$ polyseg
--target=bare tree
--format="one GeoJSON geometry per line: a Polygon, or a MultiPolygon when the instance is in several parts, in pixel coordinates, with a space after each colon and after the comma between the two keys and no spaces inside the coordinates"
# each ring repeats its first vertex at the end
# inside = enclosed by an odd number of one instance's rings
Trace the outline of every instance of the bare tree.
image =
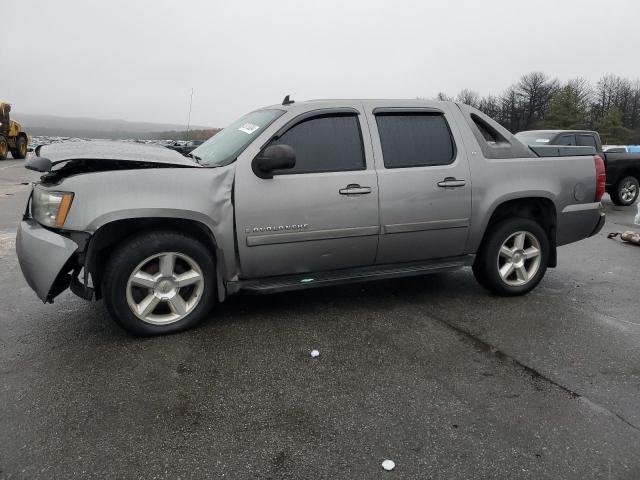
{"type": "Polygon", "coordinates": [[[592,103],[594,94],[594,90],[593,89],[587,80],[581,77],[576,77],[578,78],[570,79],[567,83],[567,87],[574,93],[580,104],[586,108],[592,103]]]}
{"type": "Polygon", "coordinates": [[[477,108],[490,117],[493,118],[502,123],[502,112],[500,104],[500,99],[495,96],[490,94],[485,97],[481,98],[478,104],[477,108]]]}
{"type": "MultiPolygon", "coordinates": [[[[607,128],[607,131],[620,127],[615,136],[631,143],[640,143],[640,80],[633,81],[614,75],[605,75],[597,83],[595,88],[586,80],[580,77],[569,80],[563,84],[541,72],[531,72],[521,77],[518,82],[509,87],[500,96],[488,95],[482,98],[475,91],[465,88],[456,97],[456,101],[470,105],[479,109],[513,132],[544,127],[553,128],[607,128]]],[[[435,99],[451,101],[451,97],[440,91],[435,99]]]]}
{"type": "Polygon", "coordinates": [[[478,93],[472,90],[468,89],[463,89],[456,98],[456,101],[470,106],[476,108],[480,105],[480,97],[478,93]]]}
{"type": "Polygon", "coordinates": [[[523,110],[522,103],[515,86],[511,86],[504,92],[500,98],[501,120],[502,125],[514,133],[520,130],[521,118],[523,114],[523,110]]]}
{"type": "Polygon", "coordinates": [[[551,79],[545,74],[541,72],[532,72],[522,76],[516,86],[516,93],[521,100],[524,108],[521,120],[522,124],[521,127],[525,129],[533,129],[540,120],[544,119],[544,114],[552,96],[559,88],[559,82],[555,79],[551,79]]]}
{"type": "Polygon", "coordinates": [[[439,92],[436,97],[435,100],[444,101],[452,101],[453,99],[454,98],[450,97],[443,92],[439,92]]]}

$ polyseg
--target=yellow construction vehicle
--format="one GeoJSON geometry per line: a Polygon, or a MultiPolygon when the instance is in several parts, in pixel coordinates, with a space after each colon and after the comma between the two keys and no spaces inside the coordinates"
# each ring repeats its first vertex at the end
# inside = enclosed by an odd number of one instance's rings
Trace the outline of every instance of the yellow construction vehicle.
{"type": "Polygon", "coordinates": [[[11,105],[5,102],[0,102],[0,160],[6,159],[9,151],[15,159],[24,159],[27,154],[28,144],[30,139],[27,133],[23,131],[21,124],[10,119],[10,115],[11,105]]]}

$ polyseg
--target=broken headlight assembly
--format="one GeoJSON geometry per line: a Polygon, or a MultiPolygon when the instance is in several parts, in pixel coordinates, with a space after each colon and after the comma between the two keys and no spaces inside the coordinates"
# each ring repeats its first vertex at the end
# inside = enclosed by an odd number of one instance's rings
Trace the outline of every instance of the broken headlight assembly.
{"type": "Polygon", "coordinates": [[[42,225],[55,228],[62,228],[64,224],[73,200],[74,194],[70,192],[64,192],[50,191],[36,187],[33,191],[31,203],[31,212],[34,219],[42,225]]]}

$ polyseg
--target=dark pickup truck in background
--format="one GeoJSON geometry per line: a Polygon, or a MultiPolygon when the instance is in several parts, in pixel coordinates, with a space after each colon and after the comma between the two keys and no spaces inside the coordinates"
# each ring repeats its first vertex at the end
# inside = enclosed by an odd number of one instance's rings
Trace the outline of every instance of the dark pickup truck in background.
{"type": "Polygon", "coordinates": [[[527,145],[534,146],[554,145],[561,146],[593,146],[605,162],[606,174],[606,189],[612,200],[616,205],[627,206],[631,205],[637,200],[640,190],[640,153],[631,153],[615,151],[604,151],[599,134],[595,131],[581,130],[533,130],[520,132],[514,136],[527,145]]]}

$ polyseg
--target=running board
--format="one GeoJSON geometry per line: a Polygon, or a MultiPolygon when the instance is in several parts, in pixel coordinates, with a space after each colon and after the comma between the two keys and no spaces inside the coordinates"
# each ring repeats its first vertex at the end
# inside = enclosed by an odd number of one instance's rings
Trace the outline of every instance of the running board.
{"type": "Polygon", "coordinates": [[[404,277],[422,275],[457,269],[472,265],[475,257],[474,255],[460,256],[428,261],[372,266],[304,274],[288,275],[249,280],[232,281],[227,283],[227,290],[229,294],[241,291],[253,294],[266,294],[317,287],[404,277]]]}

